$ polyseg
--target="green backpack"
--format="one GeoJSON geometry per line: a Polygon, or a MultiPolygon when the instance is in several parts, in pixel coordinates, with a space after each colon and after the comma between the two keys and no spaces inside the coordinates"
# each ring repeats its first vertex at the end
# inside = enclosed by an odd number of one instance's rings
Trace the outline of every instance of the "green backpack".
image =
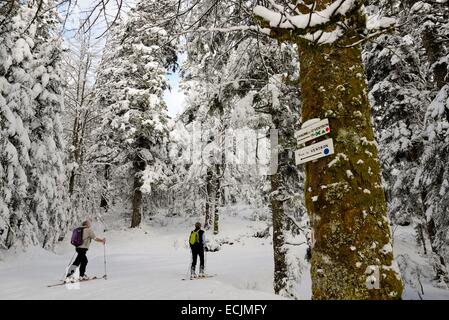
{"type": "Polygon", "coordinates": [[[189,240],[190,245],[195,245],[193,244],[199,243],[199,230],[197,231],[192,231],[190,235],[189,240]]]}

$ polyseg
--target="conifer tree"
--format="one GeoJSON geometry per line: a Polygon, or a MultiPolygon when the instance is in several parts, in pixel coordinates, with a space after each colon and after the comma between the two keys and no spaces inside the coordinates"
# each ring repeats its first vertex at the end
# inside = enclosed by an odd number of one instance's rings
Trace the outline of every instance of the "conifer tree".
{"type": "Polygon", "coordinates": [[[122,180],[122,186],[130,190],[132,202],[131,227],[139,226],[142,216],[143,195],[149,193],[159,184],[163,184],[167,172],[166,160],[167,152],[166,147],[168,136],[166,106],[161,96],[168,85],[166,77],[167,69],[176,64],[175,41],[170,35],[173,24],[163,18],[173,14],[176,7],[176,1],[167,0],[165,1],[140,1],[129,13],[128,18],[113,28],[105,55],[100,66],[96,88],[96,95],[98,111],[101,116],[101,124],[97,132],[98,141],[97,146],[102,161],[114,166],[118,180],[122,180]],[[127,178],[132,176],[132,182],[127,178]]]}

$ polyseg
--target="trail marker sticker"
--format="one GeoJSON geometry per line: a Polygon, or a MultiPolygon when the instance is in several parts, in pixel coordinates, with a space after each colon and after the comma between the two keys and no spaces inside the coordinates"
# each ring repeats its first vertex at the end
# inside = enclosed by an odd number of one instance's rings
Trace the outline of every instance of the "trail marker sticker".
{"type": "Polygon", "coordinates": [[[314,123],[309,126],[306,127],[295,132],[295,136],[297,139],[299,144],[302,144],[309,141],[326,134],[330,133],[330,128],[329,123],[327,118],[322,120],[321,120],[314,123]]]}
{"type": "Polygon", "coordinates": [[[314,144],[300,149],[295,151],[295,159],[297,165],[304,163],[324,157],[328,156],[334,153],[334,149],[333,142],[332,138],[330,138],[314,144]]]}

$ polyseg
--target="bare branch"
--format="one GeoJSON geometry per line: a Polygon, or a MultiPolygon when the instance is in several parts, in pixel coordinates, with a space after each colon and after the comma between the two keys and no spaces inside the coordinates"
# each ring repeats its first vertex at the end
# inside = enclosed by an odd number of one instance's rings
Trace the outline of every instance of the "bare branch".
{"type": "MultiPolygon", "coordinates": [[[[3,25],[12,13],[14,7],[15,1],[16,0],[8,0],[9,2],[9,6],[7,10],[4,15],[5,17],[4,19],[0,21],[0,28],[3,25]]],[[[0,9],[2,9],[1,7],[0,9]]]]}

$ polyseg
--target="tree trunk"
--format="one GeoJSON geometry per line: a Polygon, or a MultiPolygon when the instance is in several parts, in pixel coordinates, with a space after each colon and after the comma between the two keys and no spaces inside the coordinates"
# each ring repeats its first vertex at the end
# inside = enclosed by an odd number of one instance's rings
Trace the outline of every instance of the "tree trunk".
{"type": "Polygon", "coordinates": [[[280,294],[281,290],[286,289],[287,281],[287,269],[285,244],[284,233],[285,228],[284,223],[284,212],[283,203],[278,198],[278,194],[282,186],[282,179],[280,173],[278,172],[270,176],[271,182],[271,194],[270,199],[272,215],[273,231],[273,239],[274,265],[274,290],[276,294],[280,294]]]}
{"type": "Polygon", "coordinates": [[[331,130],[329,135],[334,141],[335,154],[306,164],[305,199],[316,241],[312,250],[311,270],[313,299],[401,299],[402,283],[393,259],[389,223],[387,217],[387,207],[381,182],[377,147],[374,138],[366,83],[360,50],[358,47],[340,48],[330,45],[315,47],[299,41],[299,52],[301,73],[300,82],[302,101],[302,121],[314,118],[328,118],[331,130]]]}
{"type": "Polygon", "coordinates": [[[106,213],[108,210],[108,198],[107,200],[108,186],[109,175],[110,165],[108,164],[106,164],[104,168],[104,175],[105,183],[103,186],[103,191],[101,194],[100,207],[105,209],[106,213]]]}
{"type": "Polygon", "coordinates": [[[131,229],[140,225],[142,217],[141,211],[142,203],[142,193],[141,188],[143,184],[141,176],[142,171],[145,169],[145,162],[140,159],[132,163],[135,171],[133,187],[132,211],[131,229]]]}
{"type": "Polygon", "coordinates": [[[215,177],[215,184],[214,189],[215,193],[214,202],[214,228],[213,233],[218,235],[219,231],[219,207],[220,203],[221,185],[221,174],[220,165],[218,164],[214,166],[216,167],[215,177]]]}
{"type": "Polygon", "coordinates": [[[427,231],[432,252],[437,258],[432,265],[434,269],[435,273],[435,280],[441,280],[448,284],[449,284],[449,277],[444,259],[440,254],[438,249],[435,245],[436,229],[434,219],[430,218],[427,223],[427,231]]]}
{"type": "Polygon", "coordinates": [[[75,171],[76,170],[72,169],[70,174],[69,183],[69,195],[70,197],[73,193],[75,184],[75,175],[76,177],[75,171]]]}
{"type": "Polygon", "coordinates": [[[209,229],[212,225],[212,218],[213,202],[214,198],[213,177],[213,173],[211,168],[207,168],[206,181],[206,193],[205,214],[205,222],[204,227],[205,229],[209,229]]]}
{"type": "Polygon", "coordinates": [[[142,193],[140,189],[142,185],[139,177],[136,176],[134,179],[134,190],[132,204],[132,217],[131,228],[137,227],[140,225],[141,221],[141,215],[142,193]]]}
{"type": "Polygon", "coordinates": [[[423,248],[423,254],[426,255],[427,255],[426,241],[424,234],[424,227],[422,223],[417,223],[415,227],[415,229],[417,241],[418,246],[421,244],[423,248]]]}
{"type": "MultiPolygon", "coordinates": [[[[77,113],[74,120],[72,132],[72,145],[75,149],[70,151],[69,158],[70,162],[76,162],[78,165],[77,152],[77,148],[79,148],[78,141],[79,143],[78,133],[79,135],[79,114],[77,113]]],[[[75,184],[76,169],[72,169],[70,174],[69,183],[69,193],[70,197],[73,193],[75,184]]]]}

